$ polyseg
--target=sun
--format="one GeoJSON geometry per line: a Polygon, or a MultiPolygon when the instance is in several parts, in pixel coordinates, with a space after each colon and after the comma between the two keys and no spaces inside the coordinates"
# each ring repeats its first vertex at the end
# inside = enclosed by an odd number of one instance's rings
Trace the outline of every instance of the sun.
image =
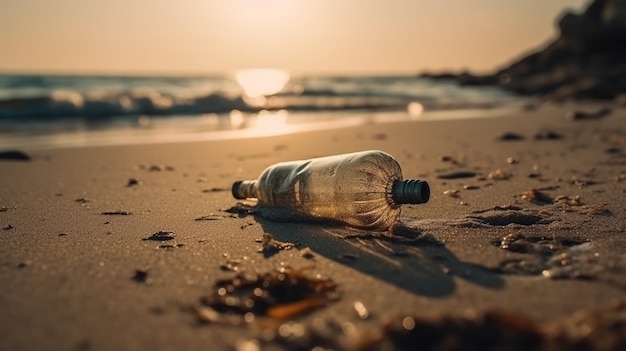
{"type": "Polygon", "coordinates": [[[289,74],[286,70],[263,68],[265,69],[246,69],[238,71],[235,75],[235,80],[243,89],[246,95],[253,98],[258,97],[271,95],[280,92],[289,80],[290,78],[289,74]]]}

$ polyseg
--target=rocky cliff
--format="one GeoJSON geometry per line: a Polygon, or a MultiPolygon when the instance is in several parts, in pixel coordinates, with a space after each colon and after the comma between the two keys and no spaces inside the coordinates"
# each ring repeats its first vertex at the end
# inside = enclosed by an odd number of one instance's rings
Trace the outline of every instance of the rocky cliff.
{"type": "Polygon", "coordinates": [[[479,76],[466,73],[456,76],[461,85],[498,85],[520,94],[539,95],[556,100],[575,98],[606,99],[618,99],[622,100],[626,98],[626,0],[594,0],[582,14],[566,13],[557,20],[559,36],[544,48],[529,55],[492,74],[479,76]]]}

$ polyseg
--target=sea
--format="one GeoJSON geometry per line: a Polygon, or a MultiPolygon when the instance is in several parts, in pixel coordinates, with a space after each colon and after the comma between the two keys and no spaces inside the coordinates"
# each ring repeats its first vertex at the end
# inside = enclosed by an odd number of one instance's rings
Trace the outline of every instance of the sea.
{"type": "Polygon", "coordinates": [[[17,149],[57,148],[146,143],[156,143],[257,137],[346,127],[369,123],[386,123],[409,120],[495,117],[504,115],[512,109],[518,109],[526,103],[523,99],[495,87],[476,87],[460,86],[451,80],[423,78],[417,75],[290,75],[287,71],[272,69],[251,69],[223,75],[169,76],[22,74],[0,74],[0,149],[17,149]]]}

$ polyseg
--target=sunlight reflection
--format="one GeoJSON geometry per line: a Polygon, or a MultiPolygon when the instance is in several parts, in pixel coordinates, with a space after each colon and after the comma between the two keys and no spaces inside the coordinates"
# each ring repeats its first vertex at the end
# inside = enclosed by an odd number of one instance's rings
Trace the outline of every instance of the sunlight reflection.
{"type": "Polygon", "coordinates": [[[241,86],[248,97],[256,98],[274,94],[281,91],[290,78],[287,71],[278,69],[246,69],[238,71],[235,75],[236,82],[241,86]]]}
{"type": "Polygon", "coordinates": [[[245,120],[244,116],[242,112],[238,110],[231,110],[229,114],[229,118],[231,127],[234,129],[240,128],[243,124],[245,120]]]}
{"type": "Polygon", "coordinates": [[[422,104],[418,102],[414,101],[408,104],[407,109],[409,114],[412,119],[416,119],[420,117],[423,113],[424,112],[424,108],[422,104]]]}
{"type": "Polygon", "coordinates": [[[272,135],[277,134],[281,134],[289,131],[289,127],[287,123],[288,118],[289,114],[287,110],[270,111],[262,110],[258,114],[254,120],[252,127],[255,135],[262,136],[272,135]]]}

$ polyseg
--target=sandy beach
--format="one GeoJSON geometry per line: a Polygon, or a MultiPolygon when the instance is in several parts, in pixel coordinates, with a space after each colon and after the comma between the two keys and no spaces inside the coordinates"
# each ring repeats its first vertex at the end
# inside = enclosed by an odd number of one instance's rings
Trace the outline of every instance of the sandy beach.
{"type": "Polygon", "coordinates": [[[259,138],[182,143],[41,150],[22,150],[30,160],[0,159],[0,226],[0,350],[269,350],[326,348],[357,349],[414,349],[397,341],[390,325],[399,320],[407,335],[421,327],[446,331],[442,318],[464,320],[459,329],[484,326],[485,315],[496,316],[502,328],[493,338],[523,331],[557,346],[584,340],[594,349],[608,349],[625,336],[626,242],[626,109],[609,105],[609,113],[594,115],[605,105],[549,104],[495,118],[399,122],[259,138]],[[383,150],[397,158],[405,177],[428,180],[433,195],[426,205],[404,205],[397,230],[385,234],[316,223],[275,222],[255,215],[230,195],[233,181],[256,178],[265,167],[278,162],[372,149],[383,150]],[[272,318],[258,313],[220,312],[211,302],[221,281],[245,274],[267,277],[280,269],[322,281],[333,293],[318,295],[312,310],[272,318]],[[261,250],[264,233],[287,245],[279,250],[261,250]]]}

